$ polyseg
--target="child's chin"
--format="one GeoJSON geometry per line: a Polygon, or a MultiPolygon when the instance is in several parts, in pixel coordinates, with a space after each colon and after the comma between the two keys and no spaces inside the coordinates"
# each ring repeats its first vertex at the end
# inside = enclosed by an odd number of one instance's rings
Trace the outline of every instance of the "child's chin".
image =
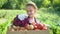
{"type": "Polygon", "coordinates": [[[30,16],[31,19],[33,16],[30,16]]]}
{"type": "Polygon", "coordinates": [[[29,15],[29,17],[33,17],[33,15],[29,15]]]}

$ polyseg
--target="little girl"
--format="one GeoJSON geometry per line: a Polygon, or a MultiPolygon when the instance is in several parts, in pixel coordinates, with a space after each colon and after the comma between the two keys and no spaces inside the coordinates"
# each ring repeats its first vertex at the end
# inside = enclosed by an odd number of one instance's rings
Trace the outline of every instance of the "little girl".
{"type": "Polygon", "coordinates": [[[28,16],[24,15],[18,15],[14,18],[13,23],[14,26],[25,27],[26,24],[30,24],[28,25],[33,24],[42,24],[35,18],[35,14],[37,10],[37,7],[35,3],[31,2],[30,2],[28,3],[27,3],[25,8],[28,16]]]}

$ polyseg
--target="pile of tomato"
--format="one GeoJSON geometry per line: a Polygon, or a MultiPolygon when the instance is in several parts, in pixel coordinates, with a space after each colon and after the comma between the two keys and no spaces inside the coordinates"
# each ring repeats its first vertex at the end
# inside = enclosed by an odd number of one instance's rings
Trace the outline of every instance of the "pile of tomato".
{"type": "Polygon", "coordinates": [[[38,24],[29,24],[31,25],[27,24],[26,23],[25,27],[24,27],[12,26],[14,27],[10,29],[13,31],[16,30],[14,31],[25,30],[46,30],[48,28],[44,25],[46,24],[40,24],[42,23],[38,24]]]}

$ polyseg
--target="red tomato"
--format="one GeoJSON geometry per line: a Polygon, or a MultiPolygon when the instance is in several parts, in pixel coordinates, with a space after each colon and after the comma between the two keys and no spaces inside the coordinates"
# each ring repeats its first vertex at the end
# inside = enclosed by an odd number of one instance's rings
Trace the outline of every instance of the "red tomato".
{"type": "Polygon", "coordinates": [[[20,30],[24,30],[25,28],[24,27],[20,27],[20,30]]]}
{"type": "Polygon", "coordinates": [[[34,29],[37,29],[37,26],[35,24],[34,29]]]}
{"type": "Polygon", "coordinates": [[[43,29],[43,24],[36,24],[37,28],[41,30],[43,29]]]}
{"type": "Polygon", "coordinates": [[[34,26],[34,30],[38,28],[37,27],[36,25],[32,25],[34,26]]]}
{"type": "Polygon", "coordinates": [[[25,28],[28,29],[28,24],[27,25],[26,23],[25,28]]]}
{"type": "Polygon", "coordinates": [[[43,30],[47,30],[47,28],[45,24],[43,24],[43,30]]]}
{"type": "Polygon", "coordinates": [[[37,30],[39,31],[39,29],[34,29],[37,30]]]}
{"type": "Polygon", "coordinates": [[[34,25],[34,30],[37,29],[36,23],[32,23],[33,27],[34,25]]]}

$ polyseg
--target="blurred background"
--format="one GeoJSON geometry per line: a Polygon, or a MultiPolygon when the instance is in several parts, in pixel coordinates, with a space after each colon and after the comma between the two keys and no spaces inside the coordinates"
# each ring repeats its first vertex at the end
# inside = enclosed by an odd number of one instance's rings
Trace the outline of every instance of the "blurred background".
{"type": "Polygon", "coordinates": [[[38,8],[37,15],[36,13],[36,18],[40,20],[42,23],[47,25],[50,29],[50,34],[60,34],[60,0],[0,0],[0,34],[6,34],[7,28],[8,26],[12,21],[16,15],[21,14],[26,14],[25,10],[24,9],[25,6],[27,2],[31,1],[35,2],[38,8]]]}

